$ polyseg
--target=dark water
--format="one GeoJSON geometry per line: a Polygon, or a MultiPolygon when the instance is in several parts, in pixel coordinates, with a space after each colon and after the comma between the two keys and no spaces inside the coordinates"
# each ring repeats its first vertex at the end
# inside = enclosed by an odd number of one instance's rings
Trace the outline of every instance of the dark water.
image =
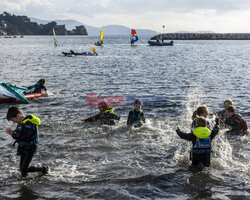
{"type": "Polygon", "coordinates": [[[236,107],[246,121],[250,125],[250,100],[249,96],[250,80],[250,41],[176,41],[174,47],[150,47],[146,44],[147,38],[141,38],[135,47],[129,46],[129,37],[105,37],[105,46],[97,49],[99,57],[63,57],[60,51],[90,51],[97,38],[85,37],[58,37],[58,42],[64,45],[54,48],[52,37],[23,37],[25,38],[8,39],[0,38],[0,80],[23,86],[33,85],[40,78],[46,78],[49,97],[33,100],[27,105],[20,105],[25,114],[32,113],[41,118],[39,147],[33,163],[50,165],[50,174],[42,177],[33,176],[27,180],[21,179],[18,169],[19,161],[12,146],[13,140],[4,132],[7,127],[15,128],[15,124],[8,122],[5,118],[8,105],[0,105],[0,129],[1,133],[0,142],[0,199],[138,199],[250,199],[249,169],[250,159],[249,153],[250,149],[249,136],[230,138],[226,138],[223,129],[212,143],[214,151],[211,163],[211,167],[201,172],[194,173],[189,170],[189,151],[191,144],[177,137],[175,130],[177,126],[185,131],[189,131],[191,114],[198,105],[203,104],[207,105],[211,111],[221,110],[223,101],[228,98],[233,99],[236,107]],[[98,126],[93,124],[81,124],[79,120],[98,113],[96,106],[87,106],[87,94],[95,94],[99,96],[113,98],[115,112],[122,117],[115,127],[98,126]],[[136,97],[141,97],[145,103],[144,109],[147,119],[147,124],[139,130],[127,131],[125,126],[127,114],[132,107],[130,103],[136,97]],[[117,98],[123,98],[122,106],[117,106],[117,98]]]}

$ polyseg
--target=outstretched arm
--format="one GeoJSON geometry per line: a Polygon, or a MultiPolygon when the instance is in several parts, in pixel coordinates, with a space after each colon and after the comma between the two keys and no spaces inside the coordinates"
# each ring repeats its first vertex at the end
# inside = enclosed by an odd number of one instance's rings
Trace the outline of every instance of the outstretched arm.
{"type": "Polygon", "coordinates": [[[132,113],[130,110],[127,120],[127,126],[130,126],[131,125],[132,113]]]}
{"type": "Polygon", "coordinates": [[[120,117],[112,113],[106,113],[107,118],[116,120],[120,120],[120,117]]]}
{"type": "Polygon", "coordinates": [[[195,140],[195,136],[191,133],[185,133],[181,131],[179,131],[181,130],[177,127],[176,131],[180,138],[190,141],[191,141],[195,140]]]}
{"type": "Polygon", "coordinates": [[[81,121],[85,123],[86,122],[94,122],[99,120],[100,119],[100,115],[98,113],[97,115],[90,117],[86,119],[82,120],[81,121]]]}

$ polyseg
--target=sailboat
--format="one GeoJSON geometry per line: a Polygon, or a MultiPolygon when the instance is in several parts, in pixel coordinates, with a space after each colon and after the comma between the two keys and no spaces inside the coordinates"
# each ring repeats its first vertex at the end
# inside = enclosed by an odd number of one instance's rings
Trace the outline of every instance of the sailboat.
{"type": "Polygon", "coordinates": [[[54,46],[57,46],[58,44],[58,42],[57,42],[54,28],[52,28],[53,35],[54,39],[54,46]]]}
{"type": "Polygon", "coordinates": [[[28,103],[28,100],[31,99],[39,98],[40,97],[46,95],[46,91],[42,91],[41,93],[36,93],[28,94],[24,93],[29,89],[22,87],[3,82],[0,81],[0,104],[5,103],[9,103],[13,102],[20,103],[28,103]]]}
{"type": "Polygon", "coordinates": [[[131,36],[130,41],[132,46],[138,39],[138,35],[137,37],[135,29],[132,29],[131,32],[131,36]]]}
{"type": "Polygon", "coordinates": [[[103,32],[103,28],[102,26],[100,33],[100,40],[94,44],[97,46],[101,46],[102,48],[103,44],[103,41],[104,37],[103,32]]]}

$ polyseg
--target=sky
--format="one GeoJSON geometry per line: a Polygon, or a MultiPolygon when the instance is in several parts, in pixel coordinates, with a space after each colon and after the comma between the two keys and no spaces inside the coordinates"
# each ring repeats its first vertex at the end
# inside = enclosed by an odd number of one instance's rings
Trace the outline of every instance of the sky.
{"type": "Polygon", "coordinates": [[[250,24],[248,21],[250,18],[250,0],[0,0],[0,13],[7,12],[17,15],[25,15],[29,17],[33,17],[44,20],[56,20],[73,19],[85,24],[97,27],[108,25],[123,25],[131,28],[150,29],[159,32],[170,33],[180,31],[213,31],[217,33],[250,33],[250,24]],[[166,27],[163,29],[163,24],[166,27]]]}

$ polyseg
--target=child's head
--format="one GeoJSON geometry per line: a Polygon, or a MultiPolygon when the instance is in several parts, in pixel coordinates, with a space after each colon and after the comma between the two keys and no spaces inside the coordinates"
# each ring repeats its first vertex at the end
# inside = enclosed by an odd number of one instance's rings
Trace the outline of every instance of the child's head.
{"type": "Polygon", "coordinates": [[[134,104],[134,108],[137,112],[138,111],[142,108],[143,104],[142,100],[138,99],[135,99],[134,104]]]}
{"type": "Polygon", "coordinates": [[[12,122],[17,123],[21,122],[22,118],[23,118],[23,114],[20,108],[19,108],[15,106],[10,106],[8,109],[6,118],[7,118],[8,121],[14,121],[12,122]]]}
{"type": "Polygon", "coordinates": [[[104,101],[98,103],[98,107],[101,113],[102,112],[103,112],[109,109],[109,104],[104,101]]]}
{"type": "Polygon", "coordinates": [[[232,106],[233,105],[233,101],[230,99],[226,99],[228,100],[225,100],[223,104],[225,109],[229,106],[232,106]]]}
{"type": "Polygon", "coordinates": [[[236,114],[236,109],[233,105],[229,105],[231,106],[226,107],[226,113],[228,118],[235,114],[236,114]]]}
{"type": "Polygon", "coordinates": [[[202,105],[198,107],[193,113],[192,119],[194,120],[197,116],[201,116],[206,118],[208,114],[208,110],[206,106],[204,105],[202,105]]]}
{"type": "Polygon", "coordinates": [[[42,80],[41,78],[38,82],[42,83],[44,85],[46,82],[46,80],[42,78],[42,80]]]}
{"type": "Polygon", "coordinates": [[[196,123],[197,127],[206,127],[207,123],[206,118],[202,116],[200,116],[196,118],[196,123]]]}

